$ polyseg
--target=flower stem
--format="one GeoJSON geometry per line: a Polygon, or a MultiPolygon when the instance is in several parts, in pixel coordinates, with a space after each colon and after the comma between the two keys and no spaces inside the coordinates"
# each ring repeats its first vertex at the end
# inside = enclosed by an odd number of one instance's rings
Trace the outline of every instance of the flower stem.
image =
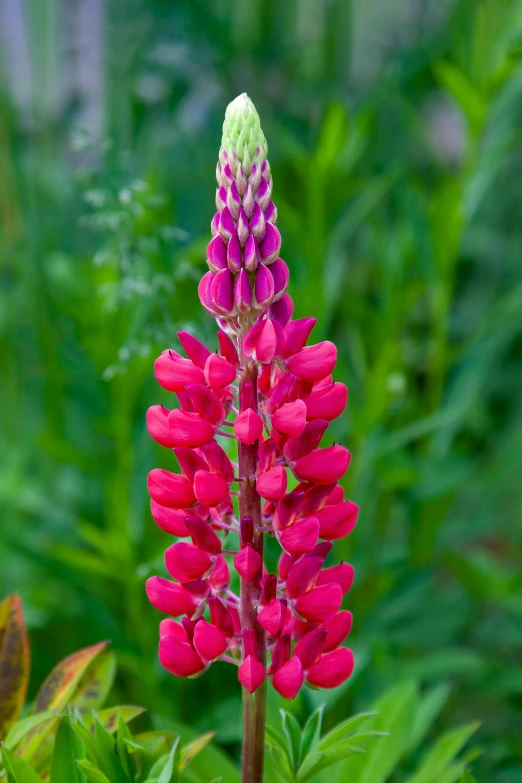
{"type": "MultiPolygon", "coordinates": [[[[242,783],[262,783],[263,775],[266,704],[266,680],[252,695],[243,687],[243,737],[242,760],[242,783]]],[[[240,518],[250,516],[253,522],[253,547],[263,558],[263,541],[264,535],[261,529],[261,501],[256,489],[255,475],[258,456],[258,441],[249,446],[238,441],[240,487],[239,496],[239,508],[240,518]]],[[[266,666],[266,639],[264,629],[258,624],[256,607],[261,593],[260,581],[262,574],[261,568],[258,575],[252,580],[248,581],[241,579],[240,600],[240,615],[242,629],[254,628],[261,663],[266,666]]],[[[240,410],[242,411],[242,389],[246,383],[252,384],[256,401],[257,375],[257,366],[248,366],[246,357],[242,357],[244,370],[241,374],[239,392],[240,410]]]]}

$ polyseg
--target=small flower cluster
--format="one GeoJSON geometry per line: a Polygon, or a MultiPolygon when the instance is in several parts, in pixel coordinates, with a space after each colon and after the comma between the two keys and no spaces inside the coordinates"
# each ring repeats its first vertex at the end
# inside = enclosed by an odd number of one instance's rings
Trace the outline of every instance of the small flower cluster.
{"type": "Polygon", "coordinates": [[[257,112],[246,95],[240,96],[228,107],[217,173],[217,213],[212,222],[213,235],[207,254],[209,269],[198,288],[203,307],[219,321],[219,353],[213,353],[186,331],[178,334],[187,358],[172,350],[165,351],[154,364],[159,385],[176,395],[180,407],[171,410],[153,405],[146,417],[151,437],[175,453],[182,474],[156,469],[149,474],[152,516],[163,531],[183,539],[167,549],[164,562],[173,581],[156,576],[146,582],[150,603],[170,617],[186,616],[179,622],[168,618],[160,623],[160,659],[164,667],[178,676],[195,676],[219,659],[237,663],[239,681],[252,694],[269,675],[276,690],[287,699],[294,698],[304,682],[316,687],[334,687],[347,680],[353,669],[353,653],[342,645],[351,630],[352,613],[341,609],[343,597],[353,583],[353,568],[346,563],[325,567],[333,542],[349,534],[356,523],[357,504],[346,500],[338,482],[348,468],[350,454],[342,445],[319,447],[329,423],[345,410],[348,389],[331,378],[338,352],[330,341],[306,346],[315,318],[292,320],[293,304],[287,292],[288,266],[279,258],[281,239],[275,224],[278,215],[271,199],[272,183],[257,112]],[[274,536],[282,549],[276,573],[267,573],[263,561],[263,537],[274,536]],[[239,459],[236,465],[218,442],[223,437],[236,441],[239,459]],[[232,593],[228,560],[241,578],[241,597],[232,593]],[[226,539],[237,535],[236,552],[224,549],[226,539]],[[294,477],[292,490],[288,488],[289,475],[294,477]]]}

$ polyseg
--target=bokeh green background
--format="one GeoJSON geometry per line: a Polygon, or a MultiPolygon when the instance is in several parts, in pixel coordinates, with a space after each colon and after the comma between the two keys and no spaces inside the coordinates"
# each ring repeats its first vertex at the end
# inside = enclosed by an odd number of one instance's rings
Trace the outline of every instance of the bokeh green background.
{"type": "MultiPolygon", "coordinates": [[[[177,680],[161,671],[155,657],[158,616],[145,600],[143,580],[161,567],[167,539],[150,520],[145,478],[149,468],[173,464],[149,439],[143,422],[147,405],[164,400],[153,379],[152,360],[186,324],[214,344],[214,326],[198,305],[196,282],[204,270],[221,122],[227,102],[247,90],[259,110],[269,145],[283,244],[298,316],[317,315],[316,337],[334,339],[339,348],[338,378],[350,388],[349,410],[334,433],[354,454],[345,489],[362,508],[357,529],[335,552],[354,563],[358,577],[345,605],[356,615],[352,640],[359,666],[348,686],[327,694],[329,723],[367,705],[389,685],[414,676],[425,686],[446,682],[452,691],[436,729],[477,718],[485,755],[473,765],[479,783],[522,781],[522,393],[522,2],[518,0],[183,0],[2,0],[0,28],[0,595],[21,592],[33,646],[32,692],[57,660],[80,646],[111,638],[120,665],[115,700],[145,704],[157,724],[177,719],[200,731],[214,729],[225,750],[237,756],[240,731],[240,692],[232,668],[219,663],[198,681],[177,680]]],[[[301,719],[324,695],[308,692],[293,707],[301,719]]]]}

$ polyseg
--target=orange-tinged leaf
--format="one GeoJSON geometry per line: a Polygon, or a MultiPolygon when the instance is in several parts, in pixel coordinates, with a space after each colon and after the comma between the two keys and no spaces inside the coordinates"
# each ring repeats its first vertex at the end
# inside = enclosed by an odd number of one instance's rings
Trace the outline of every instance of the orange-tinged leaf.
{"type": "Polygon", "coordinates": [[[62,660],[52,671],[43,684],[36,698],[32,712],[35,713],[50,709],[63,710],[73,699],[76,688],[90,664],[107,646],[107,642],[102,642],[76,652],[62,660]]]}
{"type": "Polygon", "coordinates": [[[26,696],[29,678],[30,664],[30,652],[26,629],[23,617],[21,601],[18,595],[14,594],[0,603],[0,740],[5,737],[10,726],[15,723],[22,709],[26,696]]]}
{"type": "Polygon", "coordinates": [[[99,709],[105,701],[112,687],[116,671],[116,662],[114,654],[108,650],[98,655],[88,666],[81,678],[78,682],[70,699],[70,703],[80,710],[84,710],[99,709]]]}

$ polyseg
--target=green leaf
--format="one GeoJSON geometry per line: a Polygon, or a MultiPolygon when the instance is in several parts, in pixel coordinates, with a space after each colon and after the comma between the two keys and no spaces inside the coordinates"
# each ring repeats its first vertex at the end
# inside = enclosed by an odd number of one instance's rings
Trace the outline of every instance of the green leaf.
{"type": "Polygon", "coordinates": [[[136,764],[135,760],[129,752],[125,740],[132,740],[132,736],[130,731],[127,726],[123,716],[120,711],[118,714],[118,727],[116,739],[116,746],[119,759],[125,773],[130,780],[133,780],[136,772],[136,764]]]}
{"type": "Polygon", "coordinates": [[[179,777],[180,749],[179,736],[175,741],[169,753],[157,761],[150,772],[150,778],[157,780],[157,783],[178,783],[179,777]]]}
{"type": "Polygon", "coordinates": [[[77,762],[88,783],[112,783],[109,779],[89,761],[84,760],[77,762]]]}
{"type": "Polygon", "coordinates": [[[11,727],[3,743],[10,749],[13,749],[26,735],[40,724],[57,717],[55,711],[49,710],[42,713],[28,717],[19,721],[11,727]]]}
{"type": "Polygon", "coordinates": [[[432,783],[446,768],[455,758],[471,736],[477,729],[479,724],[475,722],[447,733],[440,738],[428,752],[423,762],[417,771],[408,779],[408,783],[432,783]]]}
{"type": "Polygon", "coordinates": [[[84,783],[84,777],[79,768],[77,762],[86,758],[85,750],[83,744],[75,731],[72,729],[70,716],[63,716],[58,727],[55,740],[50,771],[52,783],[84,783]]]}
{"type": "MultiPolygon", "coordinates": [[[[145,712],[144,708],[132,705],[123,705],[103,709],[97,712],[97,717],[107,731],[112,734],[116,731],[118,724],[118,717],[121,715],[125,723],[128,723],[138,716],[145,712]]],[[[94,718],[92,714],[83,716],[83,722],[88,729],[94,728],[94,718]]]]}
{"type": "Polygon", "coordinates": [[[304,783],[312,777],[327,768],[354,755],[364,754],[364,751],[360,748],[352,746],[346,743],[340,743],[322,752],[313,752],[308,755],[299,771],[297,778],[298,783],[304,783]]]}
{"type": "Polygon", "coordinates": [[[459,782],[460,783],[476,783],[476,781],[469,771],[470,770],[465,770],[465,771],[459,782]]]}
{"type": "Polygon", "coordinates": [[[428,732],[434,721],[444,706],[448,698],[450,691],[450,687],[444,683],[435,687],[424,696],[422,698],[414,719],[414,724],[411,738],[407,748],[410,753],[419,747],[428,732]]]}
{"type": "Polygon", "coordinates": [[[104,727],[95,713],[94,715],[94,735],[86,729],[85,725],[78,719],[73,725],[76,732],[83,743],[86,751],[87,760],[93,764],[95,768],[108,777],[111,783],[127,783],[126,776],[120,763],[116,751],[116,744],[111,735],[104,727]]]}
{"type": "Polygon", "coordinates": [[[9,783],[42,783],[41,779],[33,769],[22,759],[18,757],[3,746],[2,751],[2,760],[9,777],[9,783]]]}
{"type": "Polygon", "coordinates": [[[320,738],[324,705],[320,705],[309,717],[302,731],[300,756],[302,762],[308,753],[318,742],[320,738]]]}
{"type": "Polygon", "coordinates": [[[95,657],[86,670],[74,689],[74,692],[70,700],[77,707],[81,709],[99,709],[105,701],[112,687],[116,671],[116,664],[115,655],[110,651],[105,651],[95,657]]]}
{"type": "Polygon", "coordinates": [[[215,734],[214,732],[209,732],[185,745],[181,749],[181,759],[179,767],[182,772],[201,750],[211,741],[215,734]]]}
{"type": "Polygon", "coordinates": [[[33,708],[31,713],[37,713],[47,709],[63,710],[68,704],[73,702],[76,689],[83,682],[83,678],[89,666],[95,659],[108,646],[105,641],[74,653],[61,661],[51,672],[38,692],[33,708]]]}
{"type": "Polygon", "coordinates": [[[331,783],[335,781],[342,783],[351,779],[359,783],[384,783],[403,756],[413,730],[413,721],[418,705],[418,693],[416,685],[410,681],[390,689],[373,707],[378,714],[368,720],[368,729],[386,732],[390,735],[383,738],[372,746],[364,756],[353,758],[339,765],[332,775],[331,783]]]}
{"type": "Polygon", "coordinates": [[[282,778],[290,783],[293,783],[295,776],[290,764],[287,753],[278,746],[271,746],[269,749],[269,755],[273,760],[277,771],[282,778]]]}
{"type": "Polygon", "coordinates": [[[23,616],[21,601],[18,595],[13,594],[0,603],[0,738],[5,736],[9,729],[17,720],[24,704],[29,680],[30,662],[30,653],[27,633],[23,616]]]}
{"type": "Polygon", "coordinates": [[[291,714],[281,709],[280,711],[282,722],[283,733],[287,742],[288,753],[291,765],[296,772],[299,767],[300,761],[301,735],[301,728],[296,718],[291,714]]]}
{"type": "Polygon", "coordinates": [[[356,728],[369,719],[377,715],[377,712],[368,712],[364,713],[360,713],[347,719],[336,726],[320,740],[317,749],[321,751],[326,749],[346,739],[353,734],[356,728]]]}

